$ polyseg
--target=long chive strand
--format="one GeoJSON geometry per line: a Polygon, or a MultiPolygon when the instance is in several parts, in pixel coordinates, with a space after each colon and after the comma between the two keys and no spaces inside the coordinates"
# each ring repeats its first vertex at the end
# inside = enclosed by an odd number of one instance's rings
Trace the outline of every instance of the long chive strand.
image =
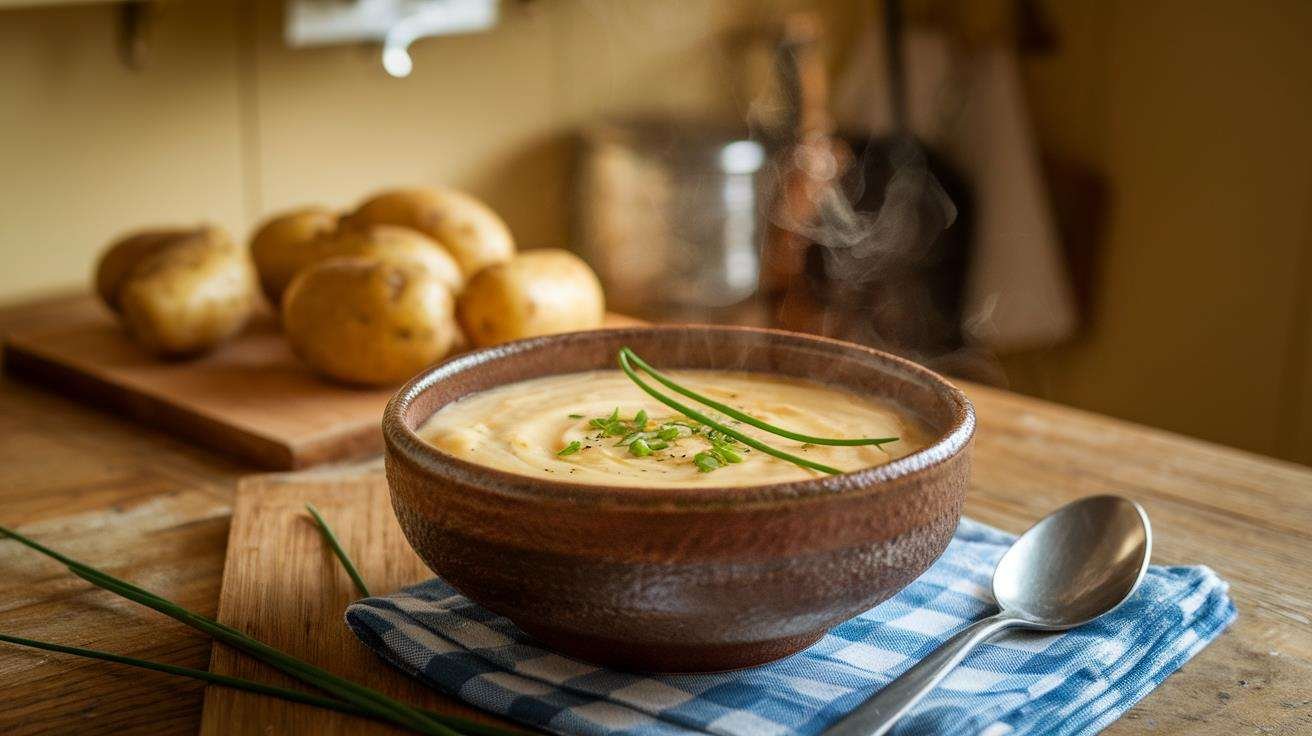
{"type": "Polygon", "coordinates": [[[728,416],[776,435],[808,444],[836,446],[852,446],[881,445],[896,441],[899,437],[841,439],[817,437],[794,432],[769,423],[685,387],[666,376],[647,363],[630,348],[624,346],[620,349],[632,362],[658,382],[670,389],[728,416]]]}
{"type": "Polygon", "coordinates": [[[119,655],[99,650],[76,647],[18,637],[0,633],[0,641],[31,648],[67,654],[87,658],[101,660],[168,674],[186,677],[232,688],[265,695],[359,716],[375,716],[348,703],[290,689],[196,669],[119,655]]]}
{"type": "Polygon", "coordinates": [[[28,547],[63,563],[77,576],[128,599],[151,608],[212,636],[294,676],[349,701],[365,703],[389,721],[423,732],[443,736],[460,736],[455,731],[434,720],[431,716],[374,691],[346,680],[273,648],[236,630],[194,613],[164,598],[53,551],[18,533],[0,526],[0,533],[11,537],[28,547]]]}
{"type": "MultiPolygon", "coordinates": [[[[267,689],[275,687],[250,683],[266,694],[293,699],[309,704],[384,720],[423,732],[451,736],[474,734],[481,736],[507,736],[513,732],[461,718],[412,707],[365,687],[339,677],[262,643],[237,629],[192,612],[158,595],[57,552],[13,530],[0,526],[0,536],[7,536],[32,549],[65,565],[72,573],[97,586],[144,605],[205,633],[291,675],[307,684],[332,692],[325,682],[347,690],[371,705],[366,707],[289,690],[290,696],[267,689]],[[415,724],[401,716],[415,713],[423,722],[415,724]],[[396,713],[392,706],[399,706],[401,713],[396,713]]],[[[192,677],[187,669],[123,657],[123,664],[143,663],[150,668],[192,677]]],[[[218,682],[213,678],[238,679],[196,670],[200,679],[218,682]]],[[[46,644],[28,640],[19,643],[46,644]]],[[[66,647],[58,651],[75,649],[66,647]]]]}
{"type": "MultiPolygon", "coordinates": [[[[61,563],[71,570],[81,569],[107,575],[86,564],[66,556],[37,542],[30,538],[4,526],[0,526],[0,537],[7,536],[37,552],[61,563]]],[[[118,580],[120,584],[133,590],[140,594],[156,597],[156,595],[145,589],[134,585],[126,581],[118,580]]]]}
{"type": "Polygon", "coordinates": [[[397,724],[426,733],[442,736],[460,736],[453,731],[411,707],[344,679],[280,651],[244,634],[235,634],[230,630],[169,601],[149,593],[143,595],[132,590],[113,577],[91,568],[86,570],[73,569],[73,573],[91,583],[146,606],[210,635],[221,642],[232,646],[293,676],[352,703],[365,707],[372,706],[379,715],[397,724]]]}
{"type": "MultiPolygon", "coordinates": [[[[165,614],[194,628],[199,628],[222,640],[229,639],[268,649],[268,656],[284,659],[307,668],[310,673],[335,679],[368,693],[366,699],[372,700],[388,710],[395,710],[395,706],[401,706],[403,713],[411,708],[368,689],[345,680],[272,648],[233,628],[194,613],[149,591],[117,578],[48,548],[23,535],[4,527],[0,527],[0,532],[31,548],[64,564],[76,575],[96,585],[165,614]]],[[[240,644],[224,641],[241,649],[240,644]]],[[[269,661],[270,665],[279,666],[275,662],[269,661]]],[[[305,677],[292,672],[293,676],[305,677]]]]}
{"type": "MultiPolygon", "coordinates": [[[[345,702],[300,691],[236,677],[175,665],[136,658],[93,649],[63,645],[0,633],[0,641],[26,647],[104,661],[193,679],[235,689],[362,717],[380,720],[380,715],[345,702]]],[[[427,714],[467,736],[512,736],[514,732],[455,716],[446,715],[422,709],[427,714]]]]}
{"type": "Polygon", "coordinates": [[[704,414],[661,393],[642,380],[636,373],[629,362],[627,353],[621,349],[618,359],[621,368],[630,379],[640,388],[654,398],[669,407],[697,421],[762,452],[803,467],[834,475],[841,474],[840,470],[776,449],[714,420],[704,414]]]}
{"type": "Polygon", "coordinates": [[[400,725],[426,733],[448,736],[456,736],[454,732],[407,706],[277,650],[249,636],[234,633],[210,620],[195,614],[164,599],[139,595],[118,585],[116,579],[100,574],[75,570],[74,574],[99,586],[135,601],[209,634],[221,642],[234,647],[290,675],[362,707],[372,707],[379,716],[400,725]]]}

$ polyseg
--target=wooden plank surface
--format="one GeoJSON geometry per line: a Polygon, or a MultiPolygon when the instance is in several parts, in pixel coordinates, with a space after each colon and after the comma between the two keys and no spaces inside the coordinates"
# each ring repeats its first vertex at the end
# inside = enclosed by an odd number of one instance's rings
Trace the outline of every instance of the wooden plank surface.
{"type": "MultiPolygon", "coordinates": [[[[1312,475],[1306,469],[1271,463],[1153,431],[979,387],[968,388],[980,412],[974,481],[966,513],[1017,533],[1059,505],[1084,495],[1119,493],[1143,502],[1154,523],[1156,564],[1207,563],[1232,583],[1242,616],[1236,626],[1111,729],[1110,733],[1151,731],[1227,734],[1246,721],[1273,726],[1312,726],[1307,687],[1312,681],[1312,637],[1307,624],[1312,602],[1306,583],[1305,549],[1312,548],[1312,475]],[[1252,698],[1251,707],[1237,713],[1231,701],[1252,698]]],[[[308,499],[321,507],[376,594],[429,577],[394,522],[379,466],[340,471],[254,478],[239,487],[219,610],[220,620],[346,676],[398,696],[447,711],[451,701],[416,686],[363,648],[342,622],[342,610],[354,596],[350,582],[317,535],[303,508],[308,499]]],[[[263,727],[285,734],[394,733],[390,727],[213,686],[207,691],[202,734],[252,733],[263,727]]],[[[217,645],[212,660],[213,671],[260,679],[277,678],[277,673],[217,645]]]]}
{"type": "MultiPolygon", "coordinates": [[[[318,378],[293,353],[270,315],[258,319],[242,335],[205,356],[185,361],[158,361],[138,347],[104,309],[87,299],[87,304],[62,323],[12,332],[6,337],[5,371],[166,430],[266,469],[304,468],[324,462],[365,457],[381,452],[380,416],[396,387],[373,389],[345,387],[318,378]]],[[[607,324],[625,324],[625,318],[611,314],[607,324]]]]}
{"type": "MultiPolygon", "coordinates": [[[[250,469],[234,462],[69,399],[0,377],[0,524],[15,527],[55,547],[146,586],[208,616],[216,612],[225,551],[232,493],[238,477],[250,469]]],[[[0,735],[17,736],[60,734],[195,734],[204,689],[200,683],[0,644],[0,735]]],[[[20,636],[90,647],[201,669],[208,667],[211,642],[162,617],[86,585],[57,565],[9,541],[0,541],[0,631],[20,636]]],[[[14,325],[27,329],[77,318],[82,302],[61,299],[29,308],[0,310],[0,332],[14,325]]]]}
{"type": "MultiPolygon", "coordinates": [[[[1230,581],[1241,616],[1232,629],[1107,731],[1112,734],[1312,734],[1312,634],[1308,552],[1312,547],[1312,470],[983,387],[966,386],[980,414],[973,484],[966,513],[1014,532],[1066,500],[1097,492],[1121,493],[1144,502],[1155,523],[1155,563],[1208,563],[1230,581]]],[[[34,387],[0,378],[0,521],[210,615],[217,609],[230,506],[241,464],[34,387]]],[[[0,734],[195,734],[200,723],[201,687],[177,678],[0,645],[0,734]]],[[[0,541],[0,631],[205,668],[211,644],[181,625],[92,589],[57,566],[0,541]]],[[[67,323],[87,307],[80,297],[0,309],[0,332],[67,323]]]]}

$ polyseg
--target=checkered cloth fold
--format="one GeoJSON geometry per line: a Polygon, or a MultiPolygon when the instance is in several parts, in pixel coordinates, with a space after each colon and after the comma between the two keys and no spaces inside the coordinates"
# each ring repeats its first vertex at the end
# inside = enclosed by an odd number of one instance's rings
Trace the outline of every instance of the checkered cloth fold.
{"type": "MultiPolygon", "coordinates": [[[[756,669],[706,675],[648,676],[612,671],[555,654],[540,647],[505,619],[483,610],[437,578],[384,597],[367,598],[347,608],[347,623],[367,646],[402,670],[481,709],[559,734],[646,736],[707,733],[731,736],[819,733],[964,626],[995,611],[989,590],[992,569],[1015,537],[970,520],[963,520],[945,554],[924,574],[893,598],[837,627],[804,652],[756,669]]],[[[1010,633],[978,648],[898,725],[894,734],[1093,734],[1111,723],[1222,632],[1237,616],[1225,584],[1209,567],[1151,567],[1135,597],[1111,614],[1076,630],[1053,634],[1010,633]]]]}

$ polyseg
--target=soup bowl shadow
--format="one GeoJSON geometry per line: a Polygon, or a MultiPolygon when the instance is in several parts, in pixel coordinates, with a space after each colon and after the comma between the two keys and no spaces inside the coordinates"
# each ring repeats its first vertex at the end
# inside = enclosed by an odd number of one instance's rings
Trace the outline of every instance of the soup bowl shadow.
{"type": "Polygon", "coordinates": [[[401,389],[384,410],[385,467],[394,510],[408,541],[433,571],[468,598],[505,617],[550,648],[573,657],[621,669],[648,672],[704,672],[750,667],[792,654],[814,643],[831,627],[888,599],[922,573],[944,551],[958,523],[967,487],[975,416],[964,394],[932,371],[891,355],[842,341],[773,330],[718,326],[670,326],[609,329],[533,338],[465,354],[424,372],[401,389]],[[609,487],[527,477],[463,461],[421,440],[415,430],[446,404],[476,392],[530,378],[614,367],[618,348],[627,346],[661,369],[733,369],[820,380],[843,389],[889,401],[922,421],[933,439],[927,447],[889,463],[844,474],[769,485],[693,488],[609,487]]]}

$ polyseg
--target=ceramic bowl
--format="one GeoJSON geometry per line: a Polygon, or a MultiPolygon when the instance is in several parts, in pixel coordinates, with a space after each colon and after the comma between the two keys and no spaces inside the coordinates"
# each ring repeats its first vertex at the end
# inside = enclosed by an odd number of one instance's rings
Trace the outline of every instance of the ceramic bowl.
{"type": "Polygon", "coordinates": [[[467,597],[509,619],[550,648],[583,660],[640,672],[687,672],[727,670],[766,662],[800,651],[837,624],[890,597],[922,573],[945,549],[957,524],[967,487],[975,414],[964,394],[938,375],[912,362],[850,343],[788,332],[721,326],[670,326],[609,329],[535,338],[471,352],[434,367],[409,382],[390,402],[383,417],[387,474],[394,511],[410,543],[434,571],[467,597]],[[660,369],[740,369],[816,379],[853,391],[889,400],[922,419],[936,439],[926,448],[887,464],[849,473],[795,482],[741,487],[654,489],[589,485],[514,475],[457,459],[421,440],[415,430],[444,405],[478,391],[539,376],[614,367],[617,349],[626,344],[660,369]]]}

